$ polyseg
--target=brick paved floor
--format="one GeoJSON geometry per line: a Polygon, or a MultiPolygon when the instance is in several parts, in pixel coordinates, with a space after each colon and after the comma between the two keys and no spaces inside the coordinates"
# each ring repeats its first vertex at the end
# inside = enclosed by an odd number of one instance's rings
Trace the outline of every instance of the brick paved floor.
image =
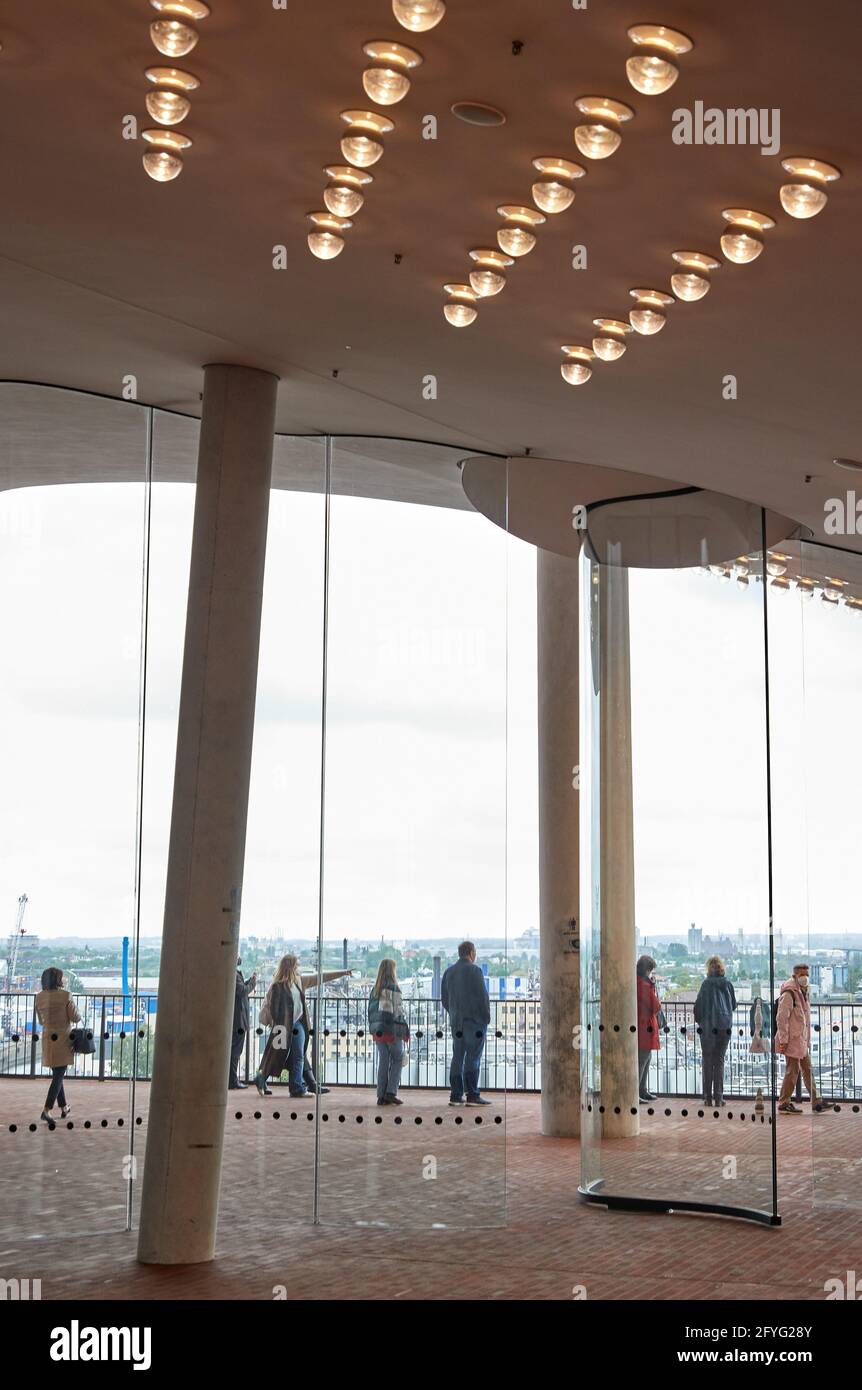
{"type": "MultiPolygon", "coordinates": [[[[405,1092],[401,1110],[376,1109],[371,1091],[339,1087],[322,1100],[320,1121],[319,1224],[313,1226],[315,1110],[280,1091],[269,1101],[245,1091],[229,1110],[217,1258],[212,1265],[161,1269],[138,1266],[134,1236],[124,1232],[129,1134],[128,1087],[120,1083],[78,1083],[70,1093],[75,1129],[29,1130],[42,1105],[43,1081],[0,1080],[0,1278],[42,1278],[44,1298],[270,1299],[281,1284],[290,1298],[567,1299],[582,1284],[591,1299],[822,1299],[824,1280],[862,1266],[862,1115],[845,1106],[838,1114],[781,1118],[778,1131],[782,1229],[706,1216],[611,1212],[578,1199],[579,1143],[540,1136],[538,1096],[510,1096],[482,1113],[448,1108],[445,1092],[405,1092]]],[[[600,1169],[608,1190],[669,1197],[695,1196],[758,1205],[769,1192],[769,1131],[746,1105],[701,1117],[695,1103],[673,1101],[644,1116],[641,1137],[603,1145],[600,1169]]],[[[146,1131],[147,1085],[139,1085],[135,1146],[141,1162],[146,1131]]]]}

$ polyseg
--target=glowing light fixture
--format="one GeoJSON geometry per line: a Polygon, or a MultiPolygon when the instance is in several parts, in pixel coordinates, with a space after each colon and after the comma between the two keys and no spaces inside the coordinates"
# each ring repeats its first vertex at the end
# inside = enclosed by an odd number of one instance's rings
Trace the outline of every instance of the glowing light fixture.
{"type": "Polygon", "coordinates": [[[159,128],[144,129],[141,133],[143,140],[154,148],[179,153],[191,148],[193,142],[190,137],[178,131],[159,128]]]}
{"type": "Polygon", "coordinates": [[[363,46],[364,53],[374,61],[363,73],[363,87],[368,97],[381,105],[392,105],[401,101],[409,92],[411,84],[408,72],[422,63],[422,55],[414,49],[396,42],[370,41],[363,46]]]}
{"type": "Polygon", "coordinates": [[[676,251],[671,254],[674,261],[684,269],[671,275],[671,287],[677,299],[687,302],[694,302],[703,298],[708,292],[711,286],[709,273],[719,268],[721,263],[704,253],[688,251],[676,251]]]}
{"type": "Polygon", "coordinates": [[[152,8],[158,12],[176,18],[199,22],[208,17],[211,11],[209,5],[200,0],[150,0],[152,8]]]}
{"type": "Polygon", "coordinates": [[[782,168],[793,177],[794,181],[781,186],[779,195],[783,210],[796,219],[808,219],[818,214],[825,206],[828,200],[825,186],[841,177],[841,172],[837,167],[817,159],[793,157],[782,160],[782,168]]]}
{"type": "Polygon", "coordinates": [[[331,260],[340,254],[344,247],[343,231],[349,230],[353,224],[349,219],[336,216],[328,212],[315,212],[307,215],[314,228],[308,235],[307,240],[309,248],[316,257],[323,260],[331,260]]]}
{"type": "Polygon", "coordinates": [[[775,226],[774,221],[765,215],[749,209],[731,208],[722,210],[722,216],[730,225],[720,239],[721,249],[726,258],[737,264],[746,264],[756,259],[761,253],[763,249],[762,232],[775,226]]]}
{"type": "Polygon", "coordinates": [[[392,0],[392,7],[395,18],[403,27],[413,32],[425,32],[435,27],[444,17],[446,10],[445,0],[392,0]]]}
{"type": "Polygon", "coordinates": [[[646,95],[657,95],[665,92],[675,83],[679,74],[679,69],[674,59],[690,51],[693,47],[693,41],[679,31],[656,24],[638,24],[629,28],[627,32],[636,50],[626,61],[626,71],[630,84],[640,93],[646,95]]]}
{"type": "Polygon", "coordinates": [[[487,248],[478,248],[470,251],[470,257],[478,267],[469,274],[470,287],[479,298],[492,297],[501,292],[506,283],[506,277],[503,271],[514,263],[512,258],[496,250],[487,248]]]}
{"type": "Polygon", "coordinates": [[[775,577],[782,577],[786,574],[790,557],[778,552],[770,552],[767,557],[766,570],[769,575],[775,577]]]}
{"type": "Polygon", "coordinates": [[[174,67],[157,66],[146,68],[145,75],[149,82],[158,88],[165,88],[187,94],[196,90],[200,85],[199,79],[190,72],[174,67]]]}
{"type": "Polygon", "coordinates": [[[560,367],[562,377],[569,385],[577,385],[584,384],[590,379],[592,372],[590,364],[594,358],[591,350],[583,346],[565,345],[561,349],[567,360],[562,363],[560,367]]]}
{"type": "Polygon", "coordinates": [[[326,207],[332,214],[342,217],[352,217],[360,210],[364,203],[364,196],[361,189],[374,181],[372,176],[345,165],[335,165],[324,168],[331,181],[324,191],[323,196],[326,207]]]}
{"type": "Polygon", "coordinates": [[[800,576],[797,580],[797,591],[803,599],[808,600],[812,598],[817,587],[817,582],[812,578],[805,576],[800,576]]]}
{"type": "Polygon", "coordinates": [[[625,336],[631,333],[632,329],[631,325],[619,320],[603,318],[594,318],[593,325],[601,331],[592,341],[592,349],[600,359],[607,362],[618,360],[626,352],[625,336]]]}
{"type": "Polygon", "coordinates": [[[150,26],[150,35],[153,43],[157,50],[164,55],[172,58],[185,56],[193,50],[198,41],[199,35],[194,27],[175,19],[163,19],[152,22],[150,26]]]}
{"type": "Polygon", "coordinates": [[[658,290],[637,288],[631,290],[630,294],[636,301],[635,307],[630,311],[629,320],[633,328],[639,333],[645,336],[655,335],[664,327],[666,320],[664,309],[675,302],[672,296],[658,290]]]}
{"type": "Polygon", "coordinates": [[[546,220],[545,216],[531,208],[518,205],[503,205],[497,208],[497,214],[506,219],[506,224],[497,231],[497,239],[500,249],[509,256],[519,258],[529,253],[536,245],[536,238],[531,228],[543,224],[546,220]]]}
{"type": "Polygon", "coordinates": [[[784,575],[772,578],[771,583],[771,587],[784,591],[790,591],[790,580],[784,575]]]}
{"type": "Polygon", "coordinates": [[[444,316],[451,325],[457,327],[468,326],[474,322],[477,317],[477,311],[475,305],[477,296],[470,285],[465,284],[447,283],[443,288],[450,297],[449,302],[444,305],[444,316]]]}
{"type": "Polygon", "coordinates": [[[163,182],[173,181],[182,172],[183,161],[180,156],[166,149],[149,149],[143,155],[143,165],[146,172],[154,181],[163,182]]]}
{"type": "Polygon", "coordinates": [[[635,113],[627,104],[605,97],[586,96],[577,99],[575,105],[578,111],[589,119],[575,126],[574,139],[578,150],[586,157],[592,159],[603,159],[612,155],[620,145],[622,137],[621,128],[623,123],[632,119],[635,113]]]}
{"type": "Polygon", "coordinates": [[[543,176],[532,184],[531,194],[536,205],[543,213],[554,214],[560,213],[570,207],[575,197],[571,182],[586,175],[586,170],[575,162],[553,157],[543,157],[532,160],[533,167],[543,176]]]}
{"type": "Polygon", "coordinates": [[[341,111],[341,119],[347,122],[349,129],[341,141],[341,151],[348,163],[356,167],[363,168],[371,166],[381,158],[384,152],[384,147],[379,137],[394,130],[394,123],[388,118],[373,112],[357,110],[341,111]]]}

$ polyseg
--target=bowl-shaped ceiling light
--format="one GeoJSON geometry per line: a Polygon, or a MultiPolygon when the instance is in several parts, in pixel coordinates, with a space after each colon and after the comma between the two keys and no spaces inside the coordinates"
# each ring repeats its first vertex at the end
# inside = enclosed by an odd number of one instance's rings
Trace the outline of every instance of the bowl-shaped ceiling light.
{"type": "Polygon", "coordinates": [[[694,43],[685,34],[662,25],[649,23],[631,26],[627,32],[636,50],[626,61],[626,70],[629,82],[640,93],[646,95],[656,95],[666,92],[675,82],[679,74],[679,68],[674,60],[692,49],[694,43]]]}
{"type": "Polygon", "coordinates": [[[630,324],[619,320],[604,318],[593,318],[593,324],[599,331],[592,341],[592,348],[594,352],[602,361],[609,362],[617,360],[626,352],[626,346],[625,337],[633,331],[630,324]]]}
{"type": "Polygon", "coordinates": [[[512,257],[490,248],[477,248],[470,251],[470,257],[475,263],[477,268],[471,271],[469,275],[470,286],[477,296],[481,298],[493,297],[502,291],[506,283],[506,277],[503,272],[514,263],[512,257]]]}
{"type": "Polygon", "coordinates": [[[393,13],[399,24],[412,32],[425,32],[435,27],[444,17],[446,10],[445,0],[392,0],[393,13]]]}
{"type": "Polygon", "coordinates": [[[443,286],[445,291],[449,297],[449,301],[444,306],[444,316],[450,325],[458,327],[468,326],[474,322],[477,317],[477,311],[475,307],[477,295],[469,284],[448,283],[443,286]]]}
{"type": "Polygon", "coordinates": [[[519,205],[502,205],[497,208],[497,213],[505,219],[505,225],[497,231],[497,240],[500,248],[506,255],[518,258],[528,254],[536,245],[536,238],[532,229],[544,223],[546,219],[544,215],[534,209],[519,205]]]}
{"type": "Polygon", "coordinates": [[[142,139],[154,149],[166,150],[175,153],[181,153],[192,147],[193,141],[188,135],[173,129],[152,128],[141,131],[142,139]]]}
{"type": "Polygon", "coordinates": [[[586,119],[575,127],[574,138],[577,148],[585,157],[596,160],[610,157],[618,148],[622,139],[621,128],[623,123],[632,119],[635,113],[631,107],[624,103],[607,97],[587,96],[576,99],[575,107],[586,119]]]}
{"type": "Polygon", "coordinates": [[[148,149],[144,154],[142,160],[144,168],[149,177],[158,182],[167,182],[177,178],[182,171],[183,161],[179,155],[167,149],[148,149]]]}
{"type": "Polygon", "coordinates": [[[194,27],[180,20],[167,18],[153,21],[150,26],[150,34],[153,44],[160,53],[171,58],[184,57],[192,51],[198,42],[198,33],[194,27]]]}
{"type": "Polygon", "coordinates": [[[395,127],[390,119],[374,112],[358,110],[347,110],[340,113],[341,119],[347,123],[349,128],[341,141],[341,150],[344,157],[354,167],[365,168],[374,164],[383,156],[384,148],[380,136],[391,132],[395,127]]]}
{"type": "Polygon", "coordinates": [[[409,72],[423,63],[422,55],[414,49],[396,42],[382,41],[370,41],[363,46],[364,52],[373,62],[363,73],[363,87],[369,99],[380,105],[393,105],[401,101],[409,92],[411,84],[409,72]]]}
{"type": "Polygon", "coordinates": [[[578,385],[585,384],[590,379],[592,372],[590,365],[593,359],[593,354],[591,350],[583,346],[563,345],[561,350],[566,360],[560,366],[561,375],[568,385],[578,385]]]}
{"type": "Polygon", "coordinates": [[[708,293],[711,286],[709,274],[720,267],[720,262],[705,253],[690,251],[676,251],[671,254],[673,259],[682,269],[671,275],[671,287],[677,299],[687,302],[694,302],[700,300],[708,293]]]}
{"type": "Polygon", "coordinates": [[[325,172],[331,181],[324,190],[323,197],[327,210],[336,216],[350,218],[360,210],[364,203],[363,187],[374,181],[371,175],[345,165],[334,165],[325,167],[325,172]]]}
{"type": "Polygon", "coordinates": [[[353,225],[349,219],[321,211],[308,214],[308,220],[313,224],[313,230],[307,235],[308,246],[314,256],[323,260],[332,260],[344,249],[344,240],[341,234],[353,225]]]}
{"type": "Polygon", "coordinates": [[[639,333],[645,336],[655,335],[665,326],[666,318],[664,310],[675,302],[673,296],[657,290],[646,288],[634,288],[629,293],[636,301],[635,307],[630,311],[629,318],[632,327],[639,333]]]}
{"type": "Polygon", "coordinates": [[[722,210],[722,216],[729,224],[720,241],[722,251],[727,259],[737,264],[746,264],[756,259],[763,250],[762,232],[775,226],[774,221],[766,215],[749,209],[737,208],[730,208],[722,210]]]}
{"type": "Polygon", "coordinates": [[[573,181],[585,176],[586,170],[577,163],[558,157],[539,157],[532,161],[534,167],[542,176],[532,184],[531,194],[536,205],[542,212],[553,215],[565,211],[574,201],[575,193],[571,185],[573,181]]]}
{"type": "Polygon", "coordinates": [[[808,219],[818,214],[827,204],[826,185],[840,178],[842,173],[837,167],[820,160],[811,158],[793,157],[782,160],[782,168],[793,177],[793,182],[782,185],[779,195],[783,210],[796,219],[808,219]]]}

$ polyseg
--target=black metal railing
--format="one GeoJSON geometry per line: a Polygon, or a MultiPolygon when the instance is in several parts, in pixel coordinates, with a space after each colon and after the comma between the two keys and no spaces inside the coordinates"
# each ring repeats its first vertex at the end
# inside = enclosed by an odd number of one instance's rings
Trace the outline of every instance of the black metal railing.
{"type": "MultiPolygon", "coordinates": [[[[138,1079],[149,1080],[157,1025],[156,995],[72,995],[77,1009],[93,1033],[96,1052],[76,1056],[71,1072],[74,1077],[102,1080],[130,1078],[133,1066],[138,1079]]],[[[322,1085],[373,1086],[376,1076],[376,1053],[367,1023],[366,996],[327,994],[321,1001],[309,996],[308,1005],[314,1034],[309,1049],[322,1085]]],[[[481,1066],[480,1083],[483,1089],[533,1092],[541,1089],[541,1000],[491,1000],[491,1014],[481,1066]]],[[[812,1003],[812,1060],[817,1087],[827,1100],[862,1099],[862,1004],[812,1003]]],[[[701,1053],[692,1004],[669,1001],[663,1005],[667,1026],[650,1066],[648,1085],[653,1094],[667,1096],[697,1096],[701,1090],[701,1053]]],[[[452,1038],[447,1016],[438,999],[405,999],[404,1004],[412,1034],[402,1084],[435,1090],[447,1087],[452,1038]]],[[[0,1076],[47,1076],[41,1062],[40,1031],[33,994],[0,995],[0,1076]]],[[[725,1063],[725,1095],[752,1096],[758,1088],[769,1091],[770,1057],[750,1052],[749,1004],[737,1008],[725,1063]]],[[[241,1079],[252,1080],[270,1030],[258,1023],[264,993],[249,997],[251,1021],[240,1069],[241,1079]]]]}

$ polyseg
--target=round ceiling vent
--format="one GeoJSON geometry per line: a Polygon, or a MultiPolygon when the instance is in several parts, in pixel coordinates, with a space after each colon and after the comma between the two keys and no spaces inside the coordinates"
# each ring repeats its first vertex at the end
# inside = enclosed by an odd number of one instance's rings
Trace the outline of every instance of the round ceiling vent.
{"type": "Polygon", "coordinates": [[[452,104],[450,109],[455,116],[466,123],[477,126],[498,126],[504,124],[506,120],[505,112],[489,104],[471,101],[459,101],[452,104]]]}

